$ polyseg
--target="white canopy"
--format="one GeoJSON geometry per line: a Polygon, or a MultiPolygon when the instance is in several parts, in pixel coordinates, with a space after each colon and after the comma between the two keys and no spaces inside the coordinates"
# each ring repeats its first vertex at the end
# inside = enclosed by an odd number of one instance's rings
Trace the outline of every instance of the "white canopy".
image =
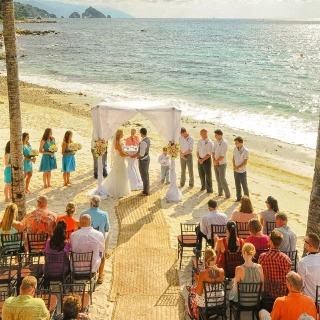
{"type": "Polygon", "coordinates": [[[140,113],[151,121],[165,142],[173,141],[177,141],[180,135],[181,123],[181,110],[178,109],[173,102],[159,101],[111,101],[106,99],[91,109],[93,124],[93,138],[98,140],[98,138],[107,140],[111,138],[118,128],[122,126],[127,121],[139,113],[140,113]]]}

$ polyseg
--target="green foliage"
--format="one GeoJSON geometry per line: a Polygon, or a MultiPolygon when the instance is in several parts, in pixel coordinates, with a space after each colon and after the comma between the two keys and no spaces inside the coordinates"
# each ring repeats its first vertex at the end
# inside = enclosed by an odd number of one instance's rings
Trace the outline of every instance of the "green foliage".
{"type": "Polygon", "coordinates": [[[82,15],[82,18],[106,18],[106,16],[104,14],[97,10],[92,7],[88,7],[82,15]]]}
{"type": "Polygon", "coordinates": [[[14,2],[15,12],[15,19],[22,20],[28,18],[35,18],[39,17],[43,18],[47,18],[49,17],[49,13],[45,10],[32,6],[28,4],[23,4],[19,2],[14,2]]]}

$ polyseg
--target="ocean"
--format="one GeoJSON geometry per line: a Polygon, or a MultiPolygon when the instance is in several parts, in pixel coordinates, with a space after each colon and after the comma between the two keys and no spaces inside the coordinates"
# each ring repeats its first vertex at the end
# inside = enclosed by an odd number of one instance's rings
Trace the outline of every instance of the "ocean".
{"type": "Polygon", "coordinates": [[[182,110],[182,115],[198,120],[202,120],[263,136],[267,136],[289,143],[315,148],[319,117],[320,71],[320,22],[304,21],[193,19],[57,19],[57,24],[22,24],[17,26],[26,29],[46,30],[52,29],[60,33],[43,36],[18,36],[19,56],[24,54],[19,63],[20,79],[30,82],[54,87],[73,92],[84,92],[104,98],[109,97],[130,100],[151,100],[164,99],[173,100],[182,110]]]}

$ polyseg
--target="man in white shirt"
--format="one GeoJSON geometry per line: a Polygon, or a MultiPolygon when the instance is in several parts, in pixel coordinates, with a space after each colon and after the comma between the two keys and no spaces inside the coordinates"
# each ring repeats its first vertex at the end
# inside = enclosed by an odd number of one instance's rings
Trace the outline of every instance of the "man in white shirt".
{"type": "Polygon", "coordinates": [[[202,240],[204,237],[207,241],[211,239],[212,239],[211,230],[211,226],[212,224],[217,225],[226,225],[228,220],[226,214],[218,211],[218,206],[217,201],[213,200],[209,200],[208,203],[209,214],[206,215],[202,217],[200,224],[200,228],[198,228],[197,233],[197,246],[196,248],[197,252],[201,252],[202,246],[202,240]]]}
{"type": "Polygon", "coordinates": [[[247,165],[249,154],[248,150],[247,150],[243,144],[243,138],[239,136],[234,139],[235,145],[235,147],[233,151],[233,163],[234,175],[236,190],[236,200],[238,203],[241,199],[242,195],[241,185],[245,196],[246,195],[249,196],[249,192],[247,182],[247,165]]]}
{"type": "Polygon", "coordinates": [[[207,193],[213,193],[212,184],[212,166],[211,155],[213,151],[213,145],[212,141],[208,137],[208,132],[205,128],[200,131],[201,138],[198,142],[197,147],[198,169],[201,182],[201,191],[207,190],[207,193]]]}
{"type": "Polygon", "coordinates": [[[83,214],[80,218],[80,227],[82,228],[76,231],[71,234],[70,239],[71,251],[76,252],[89,252],[93,251],[92,266],[92,272],[96,272],[99,268],[101,261],[101,257],[103,256],[105,248],[105,241],[103,233],[94,229],[91,225],[91,218],[89,214],[83,214]]]}
{"type": "Polygon", "coordinates": [[[194,185],[193,163],[193,158],[192,154],[194,146],[194,141],[193,137],[189,135],[189,134],[183,126],[181,129],[181,134],[179,138],[180,150],[180,158],[181,170],[180,187],[183,187],[185,185],[186,175],[186,167],[188,167],[189,179],[189,186],[191,189],[194,185]]]}
{"type": "Polygon", "coordinates": [[[305,243],[304,247],[309,254],[303,258],[298,262],[297,267],[298,274],[303,278],[304,282],[304,287],[302,293],[309,296],[315,301],[316,297],[316,285],[320,286],[320,251],[319,253],[320,240],[317,234],[313,233],[309,233],[305,239],[305,243]]]}
{"type": "Polygon", "coordinates": [[[230,198],[230,193],[227,181],[225,176],[226,176],[227,161],[226,156],[228,148],[228,143],[223,137],[223,133],[220,129],[214,130],[216,140],[214,143],[212,157],[214,166],[214,170],[218,187],[218,196],[222,196],[224,191],[226,198],[230,198]]]}
{"type": "Polygon", "coordinates": [[[274,229],[282,233],[284,239],[279,249],[282,251],[288,252],[291,251],[295,251],[296,249],[296,245],[297,237],[295,233],[287,226],[287,215],[284,213],[278,212],[275,216],[276,228],[274,229]]]}

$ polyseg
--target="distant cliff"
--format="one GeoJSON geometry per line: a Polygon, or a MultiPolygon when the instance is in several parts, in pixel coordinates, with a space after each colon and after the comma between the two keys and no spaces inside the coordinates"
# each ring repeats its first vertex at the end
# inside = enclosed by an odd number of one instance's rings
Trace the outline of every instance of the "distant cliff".
{"type": "Polygon", "coordinates": [[[106,16],[104,14],[97,10],[92,7],[88,7],[82,15],[82,18],[106,18],[106,16]]]}
{"type": "Polygon", "coordinates": [[[68,17],[71,18],[80,18],[80,14],[78,12],[74,12],[68,17]]]}

